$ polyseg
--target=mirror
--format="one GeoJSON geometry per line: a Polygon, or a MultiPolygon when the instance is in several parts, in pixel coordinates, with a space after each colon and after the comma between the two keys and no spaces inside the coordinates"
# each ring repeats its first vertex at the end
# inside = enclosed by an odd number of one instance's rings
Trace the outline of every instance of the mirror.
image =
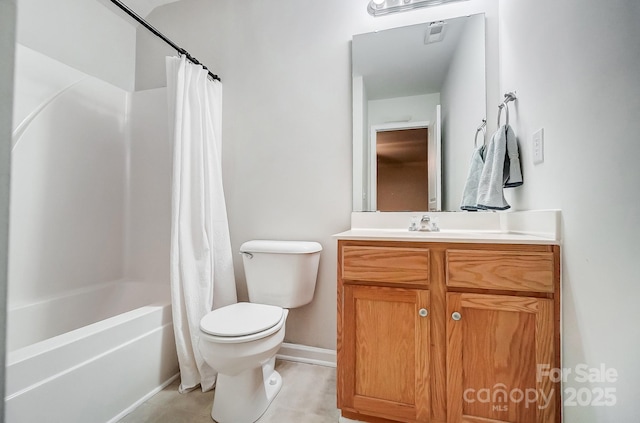
{"type": "Polygon", "coordinates": [[[353,102],[353,211],[425,211],[458,210],[474,145],[476,130],[486,117],[485,22],[484,13],[463,17],[397,28],[354,36],[352,42],[353,102]]]}

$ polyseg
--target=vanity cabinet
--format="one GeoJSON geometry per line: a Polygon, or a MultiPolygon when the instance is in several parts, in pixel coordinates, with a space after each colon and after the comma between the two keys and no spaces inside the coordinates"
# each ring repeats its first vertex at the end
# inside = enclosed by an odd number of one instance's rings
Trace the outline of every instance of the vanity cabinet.
{"type": "Polygon", "coordinates": [[[346,285],[344,292],[344,308],[343,335],[345,339],[342,364],[351,371],[342,376],[343,390],[343,405],[348,408],[391,418],[401,418],[405,421],[429,422],[429,373],[428,369],[430,345],[428,320],[429,294],[427,290],[358,285],[346,285]]]}
{"type": "Polygon", "coordinates": [[[555,409],[555,400],[549,378],[536,377],[541,366],[553,364],[553,300],[515,296],[459,293],[449,293],[447,297],[447,311],[450,317],[447,323],[447,397],[448,422],[490,422],[545,423],[554,421],[555,409]]]}
{"type": "Polygon", "coordinates": [[[430,414],[429,354],[431,348],[429,318],[430,307],[429,276],[429,249],[403,247],[391,248],[377,245],[347,246],[341,247],[340,264],[340,278],[347,283],[340,285],[341,320],[339,338],[339,403],[343,411],[414,422],[428,422],[430,414]]]}
{"type": "Polygon", "coordinates": [[[338,240],[338,404],[343,416],[354,420],[374,422],[521,423],[560,423],[560,391],[543,370],[559,367],[559,247],[554,245],[338,240]]]}

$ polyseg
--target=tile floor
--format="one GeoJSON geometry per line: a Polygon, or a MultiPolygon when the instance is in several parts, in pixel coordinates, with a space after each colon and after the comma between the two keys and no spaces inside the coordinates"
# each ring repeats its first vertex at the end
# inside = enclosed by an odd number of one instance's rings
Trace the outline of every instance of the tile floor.
{"type": "MultiPolygon", "coordinates": [[[[278,360],[275,367],[284,380],[282,389],[264,415],[259,419],[258,423],[338,423],[339,413],[336,407],[336,391],[335,368],[278,360]]],[[[210,415],[214,391],[203,393],[198,389],[186,394],[178,394],[177,389],[179,381],[178,379],[122,419],[117,423],[213,423],[210,415]]]]}

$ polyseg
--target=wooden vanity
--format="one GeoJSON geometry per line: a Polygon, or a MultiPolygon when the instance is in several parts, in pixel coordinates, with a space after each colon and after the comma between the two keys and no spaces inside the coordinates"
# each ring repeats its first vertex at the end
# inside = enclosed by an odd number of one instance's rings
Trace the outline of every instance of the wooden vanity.
{"type": "Polygon", "coordinates": [[[560,247],[552,243],[534,243],[478,241],[470,242],[433,241],[426,237],[418,241],[349,239],[338,235],[337,397],[342,416],[353,420],[370,422],[527,423],[561,423],[560,386],[550,379],[547,372],[560,366],[560,247]]]}

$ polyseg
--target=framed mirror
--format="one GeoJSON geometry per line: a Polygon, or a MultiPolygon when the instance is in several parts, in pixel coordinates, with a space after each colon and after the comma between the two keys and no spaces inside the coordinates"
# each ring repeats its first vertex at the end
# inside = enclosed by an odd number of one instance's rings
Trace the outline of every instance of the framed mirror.
{"type": "Polygon", "coordinates": [[[458,210],[473,148],[476,132],[486,114],[485,14],[477,14],[469,16],[402,27],[354,36],[352,42],[353,111],[353,211],[427,211],[458,210]]]}

